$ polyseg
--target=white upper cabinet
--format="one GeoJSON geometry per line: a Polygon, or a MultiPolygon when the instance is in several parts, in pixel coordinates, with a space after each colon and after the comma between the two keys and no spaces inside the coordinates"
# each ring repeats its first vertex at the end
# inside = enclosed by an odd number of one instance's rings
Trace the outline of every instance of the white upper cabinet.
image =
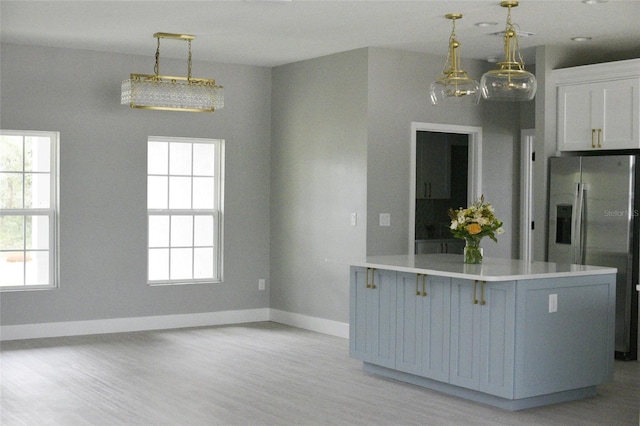
{"type": "Polygon", "coordinates": [[[632,60],[584,66],[552,71],[557,89],[557,142],[559,151],[580,151],[622,149],[640,149],[640,60],[632,60]]]}

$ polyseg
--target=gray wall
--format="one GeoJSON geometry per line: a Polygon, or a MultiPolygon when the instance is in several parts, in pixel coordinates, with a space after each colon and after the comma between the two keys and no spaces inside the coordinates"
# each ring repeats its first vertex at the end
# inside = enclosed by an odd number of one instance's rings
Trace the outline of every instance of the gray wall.
{"type": "MultiPolygon", "coordinates": [[[[482,190],[487,200],[493,203],[499,218],[503,221],[506,232],[496,244],[489,240],[482,243],[486,256],[511,258],[517,256],[519,240],[518,236],[519,216],[519,107],[511,103],[481,101],[479,106],[459,107],[431,106],[428,93],[430,82],[441,75],[444,57],[388,49],[370,48],[369,53],[368,131],[367,160],[367,208],[368,214],[367,255],[398,254],[407,253],[409,228],[409,177],[411,122],[421,122],[483,127],[482,190]],[[379,213],[391,213],[391,227],[379,227],[379,213]]],[[[478,61],[463,61],[462,66],[470,75],[478,79],[489,65],[478,61]]]]}
{"type": "MultiPolygon", "coordinates": [[[[519,158],[519,114],[512,104],[483,102],[479,107],[457,108],[433,107],[429,104],[428,85],[441,71],[444,57],[388,49],[366,48],[278,67],[273,70],[272,115],[271,265],[271,308],[344,322],[348,322],[348,260],[369,255],[406,253],[408,247],[410,131],[412,121],[477,126],[483,126],[484,147],[483,152],[483,192],[494,205],[507,230],[497,245],[488,240],[483,246],[487,255],[507,258],[518,252],[519,158]],[[378,213],[391,213],[391,227],[378,227],[378,213]],[[358,223],[355,227],[348,224],[351,212],[358,212],[358,223]]],[[[484,70],[481,62],[471,61],[462,65],[478,79],[484,70]]]]}
{"type": "Polygon", "coordinates": [[[366,159],[367,145],[366,132],[367,110],[367,50],[361,49],[273,68],[272,116],[271,249],[271,308],[344,322],[348,322],[348,291],[349,259],[363,259],[366,248],[366,199],[367,177],[366,159]],[[352,212],[357,214],[357,225],[353,226],[350,220],[352,212]]]}
{"type": "MultiPolygon", "coordinates": [[[[120,104],[120,82],[133,72],[152,73],[154,57],[129,56],[78,50],[1,44],[1,127],[5,129],[60,131],[60,288],[55,290],[1,293],[0,322],[4,325],[207,312],[268,307],[268,292],[257,290],[258,278],[269,278],[270,109],[271,72],[269,68],[200,63],[193,62],[194,77],[213,77],[226,88],[226,106],[213,114],[134,110],[120,104]],[[224,284],[150,287],[146,283],[146,143],[148,135],[217,138],[226,139],[226,171],[224,284]]],[[[184,61],[163,59],[163,74],[184,75],[184,61]]]]}

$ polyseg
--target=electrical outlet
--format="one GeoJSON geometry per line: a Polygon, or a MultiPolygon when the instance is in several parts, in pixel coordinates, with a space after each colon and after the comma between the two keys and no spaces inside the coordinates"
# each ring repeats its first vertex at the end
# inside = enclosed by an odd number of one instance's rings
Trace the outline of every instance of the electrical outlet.
{"type": "Polygon", "coordinates": [[[558,303],[557,294],[550,294],[549,297],[549,313],[552,313],[557,312],[558,307],[558,303]]]}
{"type": "Polygon", "coordinates": [[[390,226],[390,214],[388,213],[380,213],[379,216],[379,226],[383,226],[387,227],[390,226]]]}
{"type": "Polygon", "coordinates": [[[350,222],[352,226],[356,226],[357,224],[357,214],[358,213],[355,212],[351,213],[350,222]]]}
{"type": "Polygon", "coordinates": [[[258,284],[258,288],[261,292],[262,291],[266,289],[266,284],[265,279],[259,279],[258,284]]]}

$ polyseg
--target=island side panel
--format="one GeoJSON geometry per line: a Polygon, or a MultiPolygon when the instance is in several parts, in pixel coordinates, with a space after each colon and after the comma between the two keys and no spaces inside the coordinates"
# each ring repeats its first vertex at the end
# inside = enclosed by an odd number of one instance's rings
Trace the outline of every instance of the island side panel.
{"type": "Polygon", "coordinates": [[[515,398],[524,398],[598,385],[613,380],[615,309],[615,274],[547,279],[524,280],[517,282],[516,319],[516,369],[515,398]]]}

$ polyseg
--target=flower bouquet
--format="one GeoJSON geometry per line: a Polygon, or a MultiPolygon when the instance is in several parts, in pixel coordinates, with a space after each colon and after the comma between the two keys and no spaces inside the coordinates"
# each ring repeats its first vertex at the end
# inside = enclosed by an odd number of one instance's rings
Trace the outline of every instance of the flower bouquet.
{"type": "Polygon", "coordinates": [[[482,250],[480,247],[480,243],[483,237],[487,236],[497,243],[496,235],[504,233],[502,226],[503,224],[495,215],[495,211],[490,203],[485,203],[484,195],[470,206],[466,208],[462,208],[455,210],[449,209],[448,214],[451,219],[450,230],[455,238],[465,239],[466,245],[464,251],[464,262],[467,263],[477,264],[482,262],[482,250]]]}

